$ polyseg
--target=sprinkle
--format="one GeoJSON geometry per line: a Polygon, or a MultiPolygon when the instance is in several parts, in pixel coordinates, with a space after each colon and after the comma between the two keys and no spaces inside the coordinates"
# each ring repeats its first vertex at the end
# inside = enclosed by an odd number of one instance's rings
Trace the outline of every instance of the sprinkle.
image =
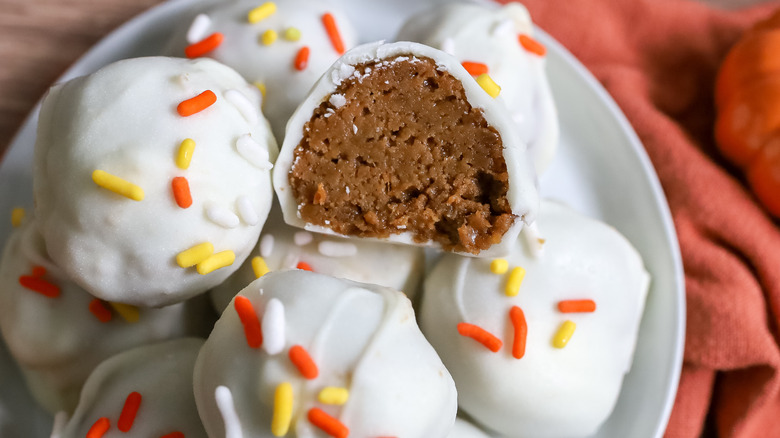
{"type": "Polygon", "coordinates": [[[89,310],[100,322],[105,323],[109,322],[112,318],[111,312],[100,299],[94,298],[89,304],[89,310]]]}
{"type": "Polygon", "coordinates": [[[249,22],[253,24],[263,20],[267,18],[276,12],[277,8],[276,4],[273,2],[267,2],[253,9],[249,12],[247,17],[249,22]]]}
{"type": "Polygon", "coordinates": [[[179,431],[175,431],[160,437],[161,438],[185,438],[185,434],[179,431]]]}
{"type": "Polygon", "coordinates": [[[323,241],[318,243],[318,250],[321,255],[332,257],[349,257],[357,255],[358,249],[355,244],[348,242],[323,241]]]}
{"type": "Polygon", "coordinates": [[[442,43],[441,48],[442,51],[451,55],[455,55],[455,43],[453,39],[451,38],[445,38],[442,43]]]}
{"type": "Polygon", "coordinates": [[[204,242],[179,253],[176,257],[177,264],[183,268],[188,268],[197,265],[210,257],[214,252],[214,246],[209,242],[204,242]]]}
{"type": "Polygon", "coordinates": [[[310,50],[308,46],[304,46],[298,51],[294,60],[294,68],[299,71],[303,71],[307,68],[310,55],[310,50]]]}
{"type": "Polygon", "coordinates": [[[503,344],[501,340],[478,326],[466,323],[458,323],[457,328],[458,332],[463,336],[471,338],[480,343],[493,352],[498,352],[503,344]]]}
{"type": "Polygon", "coordinates": [[[196,16],[187,32],[186,37],[188,43],[193,44],[197,42],[202,40],[206,35],[207,30],[211,24],[211,20],[209,16],[205,14],[200,14],[196,16]]]}
{"type": "Polygon", "coordinates": [[[277,32],[269,29],[264,32],[261,37],[261,43],[266,46],[268,46],[272,44],[277,40],[278,36],[277,32]]]}
{"type": "Polygon", "coordinates": [[[508,264],[507,260],[503,259],[494,259],[490,265],[490,269],[492,273],[497,274],[503,274],[507,272],[508,268],[508,264]]]}
{"type": "Polygon", "coordinates": [[[123,432],[128,432],[132,427],[142,400],[141,394],[137,392],[131,392],[126,399],[119,418],[117,424],[118,429],[123,432]]]}
{"type": "Polygon", "coordinates": [[[517,306],[513,306],[510,310],[509,317],[514,329],[514,336],[512,350],[512,355],[517,359],[521,359],[525,353],[528,327],[524,314],[521,308],[517,306]]]}
{"type": "Polygon", "coordinates": [[[195,148],[196,144],[194,140],[189,138],[182,141],[179,147],[176,158],[176,164],[179,169],[185,170],[189,168],[195,148]]]}
{"type": "Polygon", "coordinates": [[[276,298],[271,298],[266,305],[261,324],[264,341],[262,347],[269,355],[275,355],[283,351],[286,342],[285,331],[286,323],[284,306],[282,302],[276,298]]]}
{"type": "Polygon", "coordinates": [[[218,48],[223,43],[224,38],[223,34],[216,32],[198,42],[191,44],[185,48],[185,56],[188,58],[196,58],[207,54],[218,48]]]}
{"type": "Polygon", "coordinates": [[[301,37],[301,31],[297,28],[293,27],[289,27],[284,30],[283,36],[286,41],[296,42],[299,41],[301,37]]]}
{"type": "Polygon", "coordinates": [[[531,37],[524,34],[518,36],[519,42],[524,49],[539,56],[545,56],[546,52],[546,47],[531,37]]]}
{"type": "Polygon", "coordinates": [[[192,199],[188,181],[185,177],[174,177],[172,181],[172,189],[174,198],[177,205],[181,208],[186,209],[192,205],[192,199]]]}
{"type": "Polygon", "coordinates": [[[595,301],[588,299],[581,300],[563,300],[558,303],[558,310],[562,313],[590,313],[596,311],[596,305],[595,301]]]}
{"type": "Polygon", "coordinates": [[[95,170],[92,174],[93,181],[99,186],[120,195],[136,201],[142,201],[144,198],[144,192],[142,188],[121,178],[101,170],[95,170]]]}
{"type": "Polygon", "coordinates": [[[476,62],[464,61],[462,65],[470,75],[475,76],[479,76],[483,74],[487,74],[489,70],[487,65],[483,63],[476,62]]]}
{"type": "Polygon", "coordinates": [[[105,417],[101,417],[92,425],[86,435],[86,438],[102,438],[109,429],[110,427],[110,420],[105,417]]]}
{"type": "Polygon", "coordinates": [[[61,292],[59,287],[37,276],[33,275],[33,276],[19,276],[19,282],[22,287],[50,298],[55,298],[59,297],[61,292]]]}
{"type": "Polygon", "coordinates": [[[335,107],[335,108],[339,108],[345,105],[347,101],[346,100],[345,96],[342,94],[332,94],[329,99],[329,103],[335,107]]]}
{"type": "Polygon", "coordinates": [[[245,134],[238,138],[236,145],[237,150],[242,157],[256,167],[262,170],[271,170],[273,167],[269,160],[269,155],[267,150],[252,138],[250,134],[245,134]]]}
{"type": "Polygon", "coordinates": [[[299,231],[294,233],[293,240],[296,246],[305,246],[313,241],[313,236],[311,233],[304,231],[299,231]]]}
{"type": "Polygon", "coordinates": [[[344,405],[348,400],[349,396],[349,392],[346,388],[338,387],[325,387],[319,392],[318,397],[319,402],[330,405],[344,405]]]}
{"type": "Polygon", "coordinates": [[[236,228],[240,223],[238,216],[234,213],[227,209],[212,205],[208,205],[205,210],[207,218],[215,224],[227,229],[236,228]]]}
{"type": "Polygon", "coordinates": [[[296,268],[301,270],[310,271],[314,272],[313,271],[312,267],[307,263],[302,261],[297,263],[296,268]]]}
{"type": "Polygon", "coordinates": [[[289,349],[289,358],[296,367],[303,377],[310,380],[315,379],[318,375],[318,368],[317,366],[307,351],[301,345],[295,345],[289,349]]]}
{"type": "Polygon", "coordinates": [[[476,80],[478,84],[482,87],[485,92],[492,97],[495,98],[500,94],[501,87],[497,85],[489,75],[485,73],[478,76],[476,80]]]}
{"type": "Polygon", "coordinates": [[[267,89],[266,85],[263,82],[257,81],[255,83],[254,81],[254,86],[259,90],[263,99],[263,103],[264,103],[266,95],[267,89]]]}
{"type": "Polygon", "coordinates": [[[247,196],[240,196],[236,202],[236,207],[241,218],[242,221],[248,225],[253,226],[257,225],[259,222],[259,218],[250,200],[247,196]]]}
{"type": "Polygon", "coordinates": [[[554,337],[553,342],[553,346],[560,349],[565,348],[572,336],[576,328],[576,324],[570,320],[566,320],[561,326],[558,331],[554,337]]]}
{"type": "Polygon", "coordinates": [[[254,256],[251,261],[251,265],[255,278],[259,278],[271,271],[270,270],[264,258],[260,256],[254,256]]]}
{"type": "Polygon", "coordinates": [[[183,117],[187,117],[200,112],[211,106],[216,102],[217,98],[214,92],[210,90],[207,90],[194,97],[186,100],[178,104],[177,109],[178,114],[183,117]]]}
{"type": "Polygon", "coordinates": [[[287,382],[283,382],[276,387],[274,398],[274,407],[271,425],[271,431],[274,436],[280,437],[286,435],[292,420],[293,408],[293,392],[292,385],[287,382]]]}
{"type": "Polygon", "coordinates": [[[139,321],[140,317],[140,313],[138,307],[131,305],[122,303],[114,302],[109,302],[110,306],[128,323],[135,323],[139,321]]]}
{"type": "Polygon", "coordinates": [[[26,212],[24,208],[18,207],[12,209],[11,214],[11,224],[13,228],[19,227],[22,223],[24,219],[26,212]]]}
{"type": "Polygon", "coordinates": [[[32,267],[32,276],[37,278],[41,277],[45,275],[47,271],[45,267],[36,265],[32,267]]]}
{"type": "Polygon", "coordinates": [[[270,257],[274,247],[275,240],[274,236],[270,234],[266,234],[261,238],[260,243],[260,255],[265,258],[270,257]]]}
{"type": "Polygon", "coordinates": [[[514,267],[510,273],[505,289],[505,294],[508,296],[514,296],[518,295],[520,288],[526,273],[525,269],[521,267],[514,267]]]}
{"type": "Polygon", "coordinates": [[[322,17],[322,22],[325,28],[332,45],[335,50],[338,54],[344,54],[345,50],[345,47],[334,17],[331,13],[325,13],[322,17]]]}
{"type": "Polygon", "coordinates": [[[260,348],[263,342],[263,334],[260,321],[259,320],[257,314],[251,301],[245,297],[240,295],[235,297],[234,302],[234,307],[243,326],[247,343],[250,348],[260,348]]]}
{"type": "Polygon", "coordinates": [[[235,107],[249,124],[254,125],[258,123],[259,117],[258,110],[250,100],[241,92],[234,89],[229,89],[224,94],[225,99],[235,107]]]}
{"type": "Polygon", "coordinates": [[[349,434],[349,429],[334,417],[332,417],[322,410],[318,408],[311,408],[308,412],[307,419],[314,425],[330,436],[336,438],[347,438],[349,434]]]}
{"type": "Polygon", "coordinates": [[[197,264],[196,267],[197,272],[202,275],[206,275],[218,269],[232,265],[235,260],[235,256],[234,252],[230,250],[227,250],[214,254],[205,260],[197,264]]]}
{"type": "Polygon", "coordinates": [[[233,397],[230,389],[224,386],[218,386],[215,391],[215,395],[216,403],[221,415],[225,429],[225,438],[242,438],[243,435],[240,421],[236,412],[233,397]]]}

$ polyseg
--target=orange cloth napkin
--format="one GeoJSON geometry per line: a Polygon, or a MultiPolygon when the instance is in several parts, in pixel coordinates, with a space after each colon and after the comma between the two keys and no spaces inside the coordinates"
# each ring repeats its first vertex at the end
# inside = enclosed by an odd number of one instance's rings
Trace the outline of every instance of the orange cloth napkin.
{"type": "Polygon", "coordinates": [[[780,230],[757,203],[735,170],[715,150],[713,135],[713,86],[716,70],[728,50],[746,28],[769,14],[780,2],[737,12],[722,11],[691,0],[523,0],[536,23],[562,43],[592,71],[621,107],[644,143],[668,197],[680,242],[686,274],[687,298],[687,327],[684,369],[666,437],[722,436],[735,438],[780,436],[780,350],[777,339],[780,322],[780,230]]]}

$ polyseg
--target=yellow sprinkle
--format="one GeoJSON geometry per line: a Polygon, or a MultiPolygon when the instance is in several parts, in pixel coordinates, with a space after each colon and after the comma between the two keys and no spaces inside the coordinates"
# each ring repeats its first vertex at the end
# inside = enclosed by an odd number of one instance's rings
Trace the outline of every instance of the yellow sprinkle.
{"type": "Polygon", "coordinates": [[[283,382],[276,387],[274,398],[274,407],[272,419],[271,430],[273,435],[278,437],[285,436],[289,429],[291,423],[293,410],[293,392],[292,385],[287,382],[283,382]]]}
{"type": "Polygon", "coordinates": [[[177,264],[183,268],[194,266],[208,259],[214,253],[214,245],[208,242],[200,244],[179,253],[176,258],[177,264]]]}
{"type": "Polygon", "coordinates": [[[560,349],[565,348],[572,336],[576,328],[576,324],[570,320],[566,320],[561,326],[555,336],[553,340],[553,346],[560,349]]]}
{"type": "Polygon", "coordinates": [[[251,261],[251,265],[256,279],[261,277],[270,271],[264,258],[259,256],[255,256],[251,261]]]}
{"type": "Polygon", "coordinates": [[[261,93],[262,97],[265,98],[266,94],[266,85],[263,83],[258,81],[253,84],[258,88],[261,93]]]}
{"type": "Polygon", "coordinates": [[[267,30],[262,34],[261,39],[262,44],[267,46],[272,44],[277,40],[278,36],[277,32],[273,30],[267,30]]]}
{"type": "Polygon", "coordinates": [[[233,264],[235,260],[235,255],[233,251],[227,250],[214,254],[196,265],[197,272],[202,275],[208,274],[216,270],[233,264]]]}
{"type": "Polygon", "coordinates": [[[92,174],[93,181],[99,186],[108,190],[136,201],[140,201],[144,199],[144,192],[142,188],[121,178],[101,170],[95,170],[92,174]]]}
{"type": "Polygon", "coordinates": [[[189,168],[196,144],[194,140],[188,138],[181,142],[176,159],[176,165],[181,169],[185,170],[189,168]]]}
{"type": "Polygon", "coordinates": [[[476,82],[482,87],[484,91],[488,93],[491,97],[496,98],[499,94],[501,90],[501,87],[495,83],[491,77],[486,73],[484,73],[477,77],[476,82]]]}
{"type": "Polygon", "coordinates": [[[349,392],[346,388],[338,387],[324,387],[318,395],[318,399],[321,403],[331,405],[344,405],[347,401],[349,397],[349,392]]]}
{"type": "Polygon", "coordinates": [[[110,302],[111,307],[128,323],[134,323],[138,322],[140,317],[139,310],[136,306],[120,303],[110,302]]]}
{"type": "Polygon", "coordinates": [[[253,9],[248,13],[248,21],[253,24],[258,22],[267,18],[276,12],[277,7],[274,2],[267,2],[253,9]]]}
{"type": "Polygon", "coordinates": [[[284,39],[288,41],[296,42],[300,40],[301,36],[301,31],[297,28],[293,27],[289,27],[287,28],[286,28],[283,34],[284,39]]]}
{"type": "Polygon", "coordinates": [[[13,228],[17,227],[21,225],[25,217],[26,212],[24,208],[18,207],[12,209],[11,214],[11,224],[13,228]]]}
{"type": "Polygon", "coordinates": [[[525,269],[521,267],[516,267],[511,270],[505,289],[506,296],[516,296],[518,293],[526,273],[525,269]]]}
{"type": "Polygon", "coordinates": [[[507,260],[503,259],[496,259],[491,262],[490,267],[491,272],[495,274],[503,274],[507,272],[508,268],[508,264],[507,260]]]}

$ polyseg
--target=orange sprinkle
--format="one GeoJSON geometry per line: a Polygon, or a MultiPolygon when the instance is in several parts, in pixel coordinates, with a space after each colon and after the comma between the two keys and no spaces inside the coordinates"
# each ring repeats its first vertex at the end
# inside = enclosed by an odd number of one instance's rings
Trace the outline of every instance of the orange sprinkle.
{"type": "Polygon", "coordinates": [[[196,58],[202,56],[211,52],[220,46],[224,38],[223,34],[216,32],[196,43],[190,45],[185,48],[185,54],[187,58],[196,58]]]}
{"type": "Polygon", "coordinates": [[[86,438],[102,438],[110,427],[110,420],[105,417],[101,417],[92,425],[86,435],[86,438]]]}
{"type": "Polygon", "coordinates": [[[294,66],[296,70],[302,71],[307,68],[310,54],[310,50],[308,46],[304,46],[298,51],[294,62],[294,66]]]}
{"type": "Polygon", "coordinates": [[[518,36],[518,40],[525,50],[540,56],[546,56],[546,47],[531,37],[527,35],[522,34],[518,36]]]}
{"type": "Polygon", "coordinates": [[[562,313],[590,313],[596,311],[596,305],[595,301],[588,299],[582,300],[563,300],[558,303],[558,310],[562,313]]]}
{"type": "Polygon", "coordinates": [[[335,438],[347,438],[349,434],[349,429],[337,419],[329,415],[319,408],[311,408],[308,412],[307,416],[309,421],[328,435],[335,438]]]}
{"type": "Polygon", "coordinates": [[[525,353],[528,328],[524,313],[521,308],[517,306],[513,306],[510,310],[509,317],[510,315],[510,320],[514,328],[514,336],[512,350],[512,355],[517,359],[521,359],[525,353]]]}
{"type": "Polygon", "coordinates": [[[465,61],[461,64],[467,71],[467,72],[473,76],[478,76],[483,74],[487,74],[489,71],[487,64],[476,62],[465,61]]]}
{"type": "Polygon", "coordinates": [[[32,276],[35,277],[41,277],[45,275],[47,271],[45,267],[41,266],[33,266],[32,269],[32,276]]]}
{"type": "Polygon", "coordinates": [[[192,204],[192,199],[188,181],[185,177],[175,177],[172,181],[172,188],[174,197],[177,204],[180,208],[189,208],[192,204]]]}
{"type": "Polygon", "coordinates": [[[334,17],[331,13],[325,13],[322,17],[322,22],[325,28],[332,45],[336,52],[343,55],[345,51],[345,47],[341,36],[334,17]]]}
{"type": "Polygon", "coordinates": [[[204,110],[215,103],[217,99],[215,93],[210,90],[207,90],[194,97],[181,102],[177,107],[177,111],[181,117],[187,117],[204,110]]]}
{"type": "Polygon", "coordinates": [[[89,310],[100,322],[105,323],[109,322],[112,318],[112,314],[109,308],[99,299],[95,298],[89,304],[89,310]]]}
{"type": "Polygon", "coordinates": [[[309,271],[313,271],[312,267],[307,263],[305,262],[299,262],[298,264],[297,262],[296,268],[299,269],[309,271]]]}
{"type": "Polygon", "coordinates": [[[32,276],[19,276],[19,282],[21,286],[27,289],[41,294],[49,298],[58,298],[61,292],[59,287],[35,275],[37,273],[34,271],[32,276]]]}
{"type": "Polygon", "coordinates": [[[126,399],[119,418],[117,424],[118,429],[123,432],[128,432],[132,427],[142,400],[141,394],[137,392],[131,392],[126,399]]]}
{"type": "Polygon", "coordinates": [[[480,343],[493,352],[498,352],[501,348],[503,344],[502,341],[490,333],[478,326],[466,323],[459,323],[457,327],[459,333],[463,336],[471,338],[480,343]]]}
{"type": "Polygon", "coordinates": [[[160,437],[161,438],[185,438],[185,434],[179,431],[175,431],[160,437]]]}
{"type": "Polygon", "coordinates": [[[289,349],[289,357],[290,359],[302,375],[305,378],[310,380],[315,379],[318,375],[318,370],[317,366],[307,351],[301,345],[295,345],[289,349]]]}
{"type": "Polygon", "coordinates": [[[235,309],[244,328],[245,337],[250,348],[260,348],[262,344],[263,340],[261,325],[260,321],[250,300],[243,296],[236,296],[234,303],[235,309]]]}

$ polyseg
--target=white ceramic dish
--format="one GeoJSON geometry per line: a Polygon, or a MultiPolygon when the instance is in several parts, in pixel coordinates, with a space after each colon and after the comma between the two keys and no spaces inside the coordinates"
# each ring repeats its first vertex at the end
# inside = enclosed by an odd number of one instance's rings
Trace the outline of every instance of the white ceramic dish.
{"type": "MultiPolygon", "coordinates": [[[[683,271],[675,232],[664,194],[648,158],[636,135],[617,106],[602,87],[578,61],[550,36],[540,31],[537,38],[548,47],[548,72],[561,119],[561,145],[554,163],[541,180],[542,194],[565,202],[581,211],[615,226],[637,247],[653,277],[632,371],[626,378],[616,409],[596,437],[662,437],[675,397],[682,360],[685,324],[685,309],[683,271]]],[[[62,80],[90,73],[110,62],[124,58],[159,54],[173,27],[192,16],[191,7],[215,0],[173,0],[156,7],[130,21],[105,38],[67,71],[62,80]]],[[[34,405],[4,347],[0,344],[0,436],[46,437],[51,429],[51,419],[34,405]]],[[[35,111],[24,123],[0,165],[0,216],[7,218],[14,206],[32,207],[32,187],[31,166],[37,118],[35,111]]],[[[447,0],[402,0],[384,1],[342,0],[365,41],[392,37],[406,17],[423,8],[447,0]]],[[[4,244],[10,231],[10,222],[0,219],[0,244],[4,244]]]]}

